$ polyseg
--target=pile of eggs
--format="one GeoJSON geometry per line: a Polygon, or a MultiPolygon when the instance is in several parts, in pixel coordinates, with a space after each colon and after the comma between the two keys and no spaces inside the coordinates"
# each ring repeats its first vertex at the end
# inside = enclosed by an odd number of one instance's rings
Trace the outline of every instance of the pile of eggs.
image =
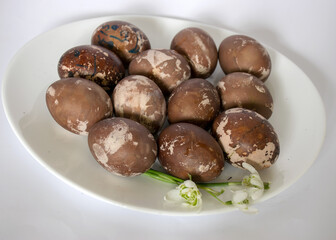
{"type": "Polygon", "coordinates": [[[232,35],[222,40],[218,51],[214,41],[208,33],[201,29],[193,27],[183,29],[173,37],[170,49],[151,49],[150,42],[145,33],[131,23],[120,21],[111,21],[102,24],[94,30],[91,40],[91,45],[76,46],[66,51],[60,58],[58,66],[59,80],[51,84],[46,91],[46,103],[51,115],[57,123],[65,129],[79,135],[88,135],[88,145],[93,156],[99,164],[111,173],[122,176],[134,176],[144,173],[153,165],[157,158],[162,166],[169,174],[184,179],[191,177],[195,182],[205,182],[213,180],[222,173],[225,161],[240,169],[244,161],[259,169],[268,168],[277,160],[280,150],[278,136],[269,122],[273,109],[273,100],[270,92],[264,83],[271,73],[271,59],[266,49],[254,39],[243,35],[232,35]],[[206,79],[214,72],[218,62],[226,75],[215,86],[206,79]]]}

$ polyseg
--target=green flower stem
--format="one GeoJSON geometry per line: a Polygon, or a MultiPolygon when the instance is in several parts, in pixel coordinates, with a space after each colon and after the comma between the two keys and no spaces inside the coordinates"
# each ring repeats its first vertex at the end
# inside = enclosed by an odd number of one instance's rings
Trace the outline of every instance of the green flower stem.
{"type": "MultiPolygon", "coordinates": [[[[218,196],[222,194],[224,191],[224,189],[220,190],[222,191],[217,191],[209,187],[218,187],[237,186],[241,186],[243,182],[221,182],[219,183],[196,183],[197,187],[206,191],[207,192],[220,202],[225,205],[232,205],[232,201],[227,201],[225,202],[218,198],[218,196]]],[[[162,172],[154,170],[155,169],[149,169],[144,173],[142,174],[147,176],[167,183],[175,184],[179,185],[185,181],[181,179],[162,172]]],[[[269,189],[270,182],[264,182],[264,190],[269,189]]]]}
{"type": "MultiPolygon", "coordinates": [[[[242,185],[242,182],[221,182],[217,183],[199,183],[196,185],[200,185],[208,187],[221,187],[234,186],[238,186],[242,185]]],[[[268,182],[264,182],[264,189],[266,190],[270,188],[270,183],[268,182]]]]}

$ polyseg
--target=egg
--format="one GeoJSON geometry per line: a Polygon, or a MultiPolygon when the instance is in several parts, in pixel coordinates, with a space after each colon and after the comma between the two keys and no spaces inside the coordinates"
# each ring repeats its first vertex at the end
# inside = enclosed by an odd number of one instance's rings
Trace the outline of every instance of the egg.
{"type": "Polygon", "coordinates": [[[253,38],[243,35],[233,35],[224,39],[220,44],[218,53],[219,57],[219,62],[221,67],[225,74],[236,72],[246,72],[258,77],[261,81],[265,82],[270,75],[271,71],[271,59],[269,53],[263,45],[253,38]]]}
{"type": "Polygon", "coordinates": [[[65,129],[79,135],[88,135],[88,130],[97,122],[101,120],[112,116],[113,110],[111,99],[107,93],[97,84],[87,79],[75,78],[64,78],[53,83],[47,88],[46,95],[46,103],[49,111],[56,122],[65,129]]]}
{"type": "Polygon", "coordinates": [[[58,63],[58,73],[60,78],[76,77],[85,78],[93,81],[102,87],[108,92],[110,93],[118,82],[125,76],[125,70],[123,65],[121,61],[117,55],[109,50],[98,46],[86,45],[80,45],[72,48],[66,51],[61,57],[58,63]]]}
{"type": "Polygon", "coordinates": [[[167,96],[181,83],[186,80],[190,78],[191,70],[189,65],[185,58],[174,50],[162,49],[151,49],[143,52],[139,54],[136,58],[132,60],[129,66],[129,74],[134,75],[143,75],[151,79],[159,86],[163,93],[167,96]]]}
{"type": "Polygon", "coordinates": [[[123,21],[109,21],[100,25],[95,29],[93,34],[91,38],[91,43],[94,45],[98,45],[106,48],[116,53],[121,59],[126,66],[140,53],[146,50],[151,48],[150,42],[148,38],[143,31],[136,26],[130,23],[123,21]]]}
{"type": "Polygon", "coordinates": [[[163,94],[160,89],[153,81],[148,78],[144,76],[138,75],[130,75],[119,82],[113,92],[112,97],[116,116],[128,118],[136,121],[142,124],[149,129],[151,133],[155,133],[163,126],[166,116],[166,102],[163,94]]]}
{"type": "Polygon", "coordinates": [[[218,91],[220,95],[222,105],[225,110],[238,107],[242,108],[246,108],[257,112],[263,116],[267,119],[269,119],[273,112],[273,99],[271,94],[267,87],[261,80],[254,76],[250,74],[242,72],[235,72],[229,74],[225,76],[218,82],[217,87],[218,91]]]}
{"type": "Polygon", "coordinates": [[[268,120],[256,112],[251,110],[240,108],[233,108],[219,114],[213,124],[212,131],[215,136],[216,137],[225,153],[226,160],[234,166],[242,169],[242,163],[246,162],[258,170],[271,167],[276,161],[280,153],[280,146],[278,137],[273,127],[268,120]]]}
{"type": "Polygon", "coordinates": [[[155,161],[157,154],[157,144],[152,134],[142,125],[132,120],[123,118],[115,117],[103,120],[97,123],[90,129],[88,137],[88,145],[91,152],[96,161],[104,168],[111,173],[115,174],[115,175],[128,177],[140,175],[149,169],[155,161]]]}
{"type": "Polygon", "coordinates": [[[216,45],[212,37],[205,31],[199,28],[193,27],[183,29],[175,35],[171,42],[170,48],[176,51],[185,57],[188,61],[191,67],[192,71],[192,78],[206,78],[210,76],[214,71],[217,65],[218,58],[217,49],[216,45]]]}
{"type": "Polygon", "coordinates": [[[214,119],[220,111],[220,98],[218,93],[215,87],[208,81],[204,79],[198,78],[194,78],[186,81],[182,83],[173,91],[168,100],[168,120],[170,123],[185,122],[191,123],[201,127],[205,128],[209,127],[214,119]]]}
{"type": "Polygon", "coordinates": [[[213,180],[220,175],[224,168],[224,158],[222,150],[220,146],[212,136],[205,130],[195,125],[187,123],[177,123],[169,126],[161,132],[158,139],[159,149],[159,161],[163,167],[169,174],[182,179],[188,179],[191,177],[192,180],[198,182],[205,182],[213,180]]]}

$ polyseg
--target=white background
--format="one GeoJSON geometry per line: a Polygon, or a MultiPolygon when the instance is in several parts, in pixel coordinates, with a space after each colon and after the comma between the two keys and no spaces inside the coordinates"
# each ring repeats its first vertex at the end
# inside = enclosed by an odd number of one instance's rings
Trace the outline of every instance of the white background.
{"type": "Polygon", "coordinates": [[[193,20],[225,28],[254,37],[284,54],[298,65],[310,78],[318,90],[324,102],[327,115],[327,132],[325,142],[318,157],[307,173],[288,189],[272,199],[257,205],[260,212],[256,215],[246,215],[237,211],[213,216],[189,217],[168,217],[143,213],[114,206],[85,195],[67,185],[47,171],[29,155],[11,130],[1,104],[0,115],[0,239],[235,239],[336,239],[335,219],[336,211],[335,203],[336,195],[335,123],[336,117],[336,81],[335,77],[336,59],[336,1],[330,0],[308,1],[301,0],[263,1],[178,0],[156,1],[132,0],[86,1],[55,0],[51,1],[33,0],[28,1],[10,0],[0,0],[0,77],[2,77],[11,58],[23,45],[38,35],[55,27],[78,20],[109,15],[130,14],[157,15],[193,20]]]}

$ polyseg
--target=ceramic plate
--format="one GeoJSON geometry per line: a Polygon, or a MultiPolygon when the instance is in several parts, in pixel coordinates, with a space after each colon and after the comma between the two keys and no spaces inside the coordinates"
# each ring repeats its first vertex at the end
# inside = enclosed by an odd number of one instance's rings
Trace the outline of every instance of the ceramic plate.
{"type": "MultiPolygon", "coordinates": [[[[87,145],[87,137],[79,136],[68,132],[56,124],[48,112],[45,102],[45,93],[48,86],[53,82],[59,79],[57,72],[57,64],[60,57],[65,51],[77,45],[90,44],[91,35],[96,27],[102,23],[111,20],[123,20],[134,24],[144,31],[150,40],[153,48],[170,48],[170,42],[176,33],[186,27],[198,27],[208,32],[213,38],[218,46],[224,38],[235,33],[224,29],[195,22],[169,18],[145,16],[111,16],[80,21],[65,25],[40,35],[28,43],[15,55],[10,64],[3,80],[2,93],[4,108],[8,119],[15,133],[33,157],[52,173],[69,184],[83,192],[102,200],[124,207],[136,210],[160,214],[175,215],[188,215],[193,213],[165,207],[163,199],[164,194],[175,186],[142,176],[130,178],[124,178],[112,175],[102,168],[93,158],[87,145]]],[[[274,99],[274,115],[269,119],[278,134],[281,146],[281,153],[279,159],[271,168],[261,171],[261,175],[264,180],[272,182],[271,189],[267,191],[260,201],[264,201],[277,195],[290,186],[306,172],[316,158],[323,142],[325,131],[325,112],[320,96],[310,80],[295,64],[274,49],[267,47],[271,57],[273,69],[271,75],[266,83],[274,99]]],[[[222,205],[204,192],[203,197],[203,209],[199,214],[211,214],[229,212],[233,208],[222,205]]],[[[246,172],[232,167],[227,164],[225,169],[217,181],[240,180],[246,172]]],[[[218,64],[215,72],[208,80],[215,84],[220,78],[224,76],[218,64]]]]}

